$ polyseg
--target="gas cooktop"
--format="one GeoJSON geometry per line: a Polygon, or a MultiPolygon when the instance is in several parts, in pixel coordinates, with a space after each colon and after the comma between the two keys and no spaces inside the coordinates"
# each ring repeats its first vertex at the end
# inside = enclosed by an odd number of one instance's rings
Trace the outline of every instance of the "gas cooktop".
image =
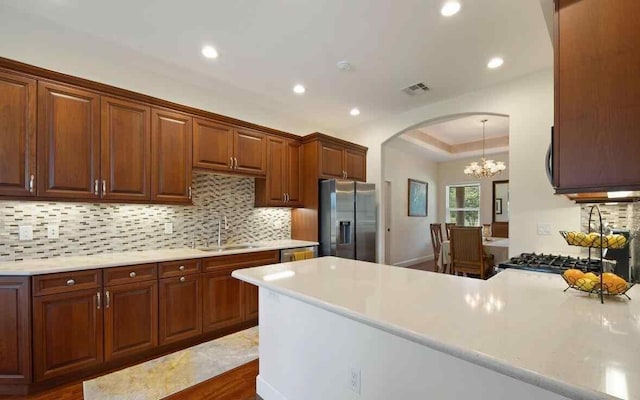
{"type": "Polygon", "coordinates": [[[547,254],[523,253],[519,256],[513,257],[508,261],[500,263],[498,267],[503,269],[512,268],[534,271],[556,273],[560,274],[569,269],[579,269],[588,272],[595,272],[600,271],[601,265],[600,260],[594,260],[582,259],[578,257],[564,256],[547,254]]]}

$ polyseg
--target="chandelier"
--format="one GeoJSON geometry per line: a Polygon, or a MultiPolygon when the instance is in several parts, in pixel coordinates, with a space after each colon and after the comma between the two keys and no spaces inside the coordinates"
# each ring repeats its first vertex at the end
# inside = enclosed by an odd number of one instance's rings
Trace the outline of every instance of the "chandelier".
{"type": "Polygon", "coordinates": [[[500,161],[494,162],[496,161],[489,159],[488,161],[485,157],[485,127],[487,119],[481,120],[483,127],[483,142],[482,144],[483,148],[481,162],[473,162],[466,166],[464,170],[464,173],[469,176],[473,176],[479,178],[491,177],[499,174],[506,169],[504,162],[500,161]]]}

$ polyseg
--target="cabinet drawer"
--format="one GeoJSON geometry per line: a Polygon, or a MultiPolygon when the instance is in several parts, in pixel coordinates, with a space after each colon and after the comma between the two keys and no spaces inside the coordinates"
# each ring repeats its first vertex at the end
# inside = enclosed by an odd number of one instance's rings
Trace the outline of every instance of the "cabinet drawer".
{"type": "Polygon", "coordinates": [[[268,251],[251,253],[228,255],[213,257],[204,260],[204,271],[211,271],[225,269],[235,269],[279,263],[279,251],[275,250],[273,251],[268,251]]]}
{"type": "Polygon", "coordinates": [[[170,277],[190,275],[199,273],[201,269],[201,262],[198,258],[194,260],[188,260],[176,261],[160,263],[160,278],[165,278],[170,277]]]}
{"type": "Polygon", "coordinates": [[[39,296],[74,291],[97,288],[101,287],[102,283],[102,269],[96,269],[94,270],[86,270],[53,274],[38,275],[33,278],[33,296],[39,296]]]}
{"type": "Polygon", "coordinates": [[[146,264],[109,268],[104,270],[104,282],[105,286],[109,286],[130,283],[152,280],[157,279],[157,265],[153,263],[151,264],[146,264]]]}

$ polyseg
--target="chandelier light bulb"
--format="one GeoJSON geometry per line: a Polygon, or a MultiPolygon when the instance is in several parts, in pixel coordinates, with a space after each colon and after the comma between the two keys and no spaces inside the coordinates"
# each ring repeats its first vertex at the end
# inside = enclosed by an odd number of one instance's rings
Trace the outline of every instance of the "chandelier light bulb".
{"type": "Polygon", "coordinates": [[[487,120],[483,118],[482,122],[483,126],[483,142],[481,163],[472,162],[464,168],[463,172],[469,176],[473,176],[479,179],[479,178],[492,177],[507,169],[503,161],[493,161],[495,160],[485,158],[485,127],[487,120]]]}

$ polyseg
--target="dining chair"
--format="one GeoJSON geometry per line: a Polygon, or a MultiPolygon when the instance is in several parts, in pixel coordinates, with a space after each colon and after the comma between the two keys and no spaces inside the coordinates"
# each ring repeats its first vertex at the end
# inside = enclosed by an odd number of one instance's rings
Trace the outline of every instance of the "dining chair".
{"type": "Polygon", "coordinates": [[[456,223],[445,223],[446,235],[447,240],[450,240],[450,231],[451,227],[456,226],[456,223]]]}
{"type": "Polygon", "coordinates": [[[450,249],[451,253],[451,268],[454,274],[465,273],[463,274],[477,275],[482,279],[486,279],[492,275],[493,259],[492,255],[487,256],[484,251],[482,233],[482,227],[451,227],[450,249]]]}
{"type": "MultiPolygon", "coordinates": [[[[438,263],[441,253],[443,237],[442,236],[442,228],[441,223],[431,223],[430,226],[431,241],[433,246],[435,267],[434,270],[435,272],[439,272],[439,263],[438,263]]],[[[443,272],[446,271],[446,265],[443,265],[443,272]]]]}

